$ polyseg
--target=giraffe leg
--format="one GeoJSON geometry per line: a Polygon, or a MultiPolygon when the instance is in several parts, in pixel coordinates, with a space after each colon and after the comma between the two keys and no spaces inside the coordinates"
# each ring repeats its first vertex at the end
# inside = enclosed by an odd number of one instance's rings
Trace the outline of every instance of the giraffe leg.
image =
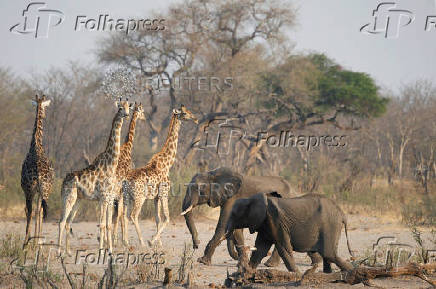
{"type": "MultiPolygon", "coordinates": [[[[123,216],[123,212],[124,206],[123,197],[120,197],[118,201],[118,205],[117,207],[115,220],[113,230],[113,234],[114,238],[113,239],[114,245],[117,245],[118,241],[118,225],[121,219],[121,230],[123,230],[123,220],[124,220],[123,216]]],[[[123,236],[123,231],[122,234],[123,236]]]]}
{"type": "Polygon", "coordinates": [[[133,203],[133,209],[130,216],[132,221],[134,224],[141,246],[144,246],[144,241],[143,243],[142,234],[139,225],[138,219],[144,200],[145,199],[140,199],[142,200],[134,200],[133,203]]]}
{"type": "Polygon", "coordinates": [[[40,236],[39,235],[39,230],[40,222],[39,224],[40,218],[41,209],[42,205],[41,204],[42,200],[40,195],[38,193],[36,205],[37,204],[36,208],[35,223],[34,232],[35,244],[39,244],[40,243],[39,240],[40,236]]]}
{"type": "Polygon", "coordinates": [[[42,239],[43,237],[42,233],[43,219],[43,212],[42,201],[42,197],[40,200],[41,202],[39,216],[39,220],[38,233],[38,237],[39,243],[40,245],[43,241],[42,239]]]}
{"type": "Polygon", "coordinates": [[[107,244],[110,254],[112,251],[112,227],[113,207],[113,202],[112,200],[108,200],[106,201],[107,207],[106,226],[106,230],[107,244]]]}
{"type": "Polygon", "coordinates": [[[32,219],[32,212],[33,200],[33,196],[29,191],[29,194],[26,190],[26,210],[25,208],[26,216],[26,233],[24,241],[24,247],[26,245],[30,237],[30,230],[32,219]]]}
{"type": "Polygon", "coordinates": [[[62,235],[65,228],[66,222],[77,199],[77,189],[75,188],[63,188],[62,196],[63,198],[63,204],[61,216],[59,223],[58,244],[58,254],[60,255],[61,251],[62,239],[62,235]]]}
{"type": "Polygon", "coordinates": [[[168,199],[169,198],[165,197],[161,199],[159,203],[162,205],[163,213],[164,220],[163,221],[158,228],[157,232],[152,241],[153,244],[156,240],[158,240],[160,241],[160,236],[163,231],[169,222],[170,218],[169,213],[168,203],[168,199]]]}
{"type": "Polygon", "coordinates": [[[124,200],[124,206],[122,214],[123,214],[121,226],[122,226],[122,233],[123,243],[126,248],[129,244],[128,239],[128,216],[130,216],[131,210],[131,201],[129,201],[126,197],[126,200],[124,200]]]}
{"type": "Polygon", "coordinates": [[[105,236],[106,232],[106,221],[107,203],[106,204],[105,200],[101,200],[100,203],[100,223],[99,221],[100,227],[100,234],[99,245],[99,249],[103,249],[104,245],[105,236]]]}
{"type": "Polygon", "coordinates": [[[148,241],[148,244],[151,248],[155,242],[157,238],[161,225],[161,219],[160,215],[161,207],[160,205],[161,201],[159,197],[160,196],[156,196],[154,200],[155,212],[156,231],[156,233],[151,240],[148,241]]]}
{"type": "Polygon", "coordinates": [[[69,248],[69,243],[70,235],[71,225],[74,219],[79,207],[79,202],[77,199],[67,219],[65,227],[66,233],[66,239],[65,243],[66,251],[69,256],[71,256],[71,252],[69,248]]]}

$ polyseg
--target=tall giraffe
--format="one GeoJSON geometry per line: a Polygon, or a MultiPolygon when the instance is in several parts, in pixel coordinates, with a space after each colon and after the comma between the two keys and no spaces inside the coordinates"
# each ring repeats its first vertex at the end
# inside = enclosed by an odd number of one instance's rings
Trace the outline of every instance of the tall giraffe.
{"type": "Polygon", "coordinates": [[[61,241],[63,230],[66,229],[66,251],[69,255],[69,239],[70,225],[76,214],[79,206],[78,200],[83,199],[98,200],[100,208],[100,242],[99,246],[102,250],[104,241],[106,239],[110,251],[112,251],[112,217],[113,203],[119,193],[120,185],[117,181],[116,174],[120,152],[120,137],[123,119],[129,115],[130,104],[126,101],[115,102],[118,109],[113,120],[112,126],[106,149],[100,154],[96,158],[93,163],[84,169],[67,174],[63,182],[61,194],[63,203],[63,208],[59,225],[58,243],[59,245],[59,254],[61,249],[61,241]]]}
{"type": "Polygon", "coordinates": [[[45,109],[50,105],[50,100],[47,100],[45,94],[40,98],[37,94],[33,103],[36,107],[36,114],[33,133],[30,148],[22,165],[21,180],[21,186],[25,195],[26,203],[26,235],[24,241],[24,245],[26,245],[30,236],[30,225],[32,217],[32,204],[35,193],[37,195],[37,206],[35,220],[35,237],[40,237],[42,230],[42,218],[47,216],[47,200],[52,189],[52,185],[54,177],[54,170],[51,162],[45,155],[43,144],[43,121],[46,116],[45,109]]]}
{"type": "MultiPolygon", "coordinates": [[[[179,109],[174,109],[168,130],[168,136],[161,150],[153,156],[149,162],[144,167],[131,170],[127,175],[127,180],[123,182],[123,194],[125,205],[123,212],[124,220],[121,225],[126,226],[128,223],[128,215],[134,224],[141,246],[144,246],[144,244],[139,226],[138,219],[143,203],[147,199],[154,199],[156,224],[157,230],[156,234],[148,244],[151,245],[160,238],[160,234],[169,222],[168,195],[170,185],[169,176],[169,172],[175,160],[177,151],[178,135],[182,120],[193,120],[196,124],[198,121],[194,115],[182,105],[179,109]],[[163,210],[164,222],[161,224],[160,213],[160,209],[161,205],[163,210]]],[[[128,245],[128,230],[122,228],[123,236],[123,241],[126,246],[128,245]]]]}
{"type": "MultiPolygon", "coordinates": [[[[119,184],[126,178],[128,171],[132,169],[132,151],[134,138],[135,134],[136,124],[137,120],[145,120],[144,111],[143,107],[141,103],[138,104],[135,102],[134,112],[133,112],[128,131],[124,144],[121,146],[119,159],[117,168],[116,173],[119,184]]],[[[122,190],[120,187],[118,199],[116,200],[117,204],[115,212],[115,221],[113,229],[114,235],[114,244],[118,243],[117,242],[118,236],[118,224],[121,217],[121,222],[123,222],[122,213],[124,207],[123,202],[122,190]]],[[[124,227],[122,225],[122,230],[124,227]]]]}

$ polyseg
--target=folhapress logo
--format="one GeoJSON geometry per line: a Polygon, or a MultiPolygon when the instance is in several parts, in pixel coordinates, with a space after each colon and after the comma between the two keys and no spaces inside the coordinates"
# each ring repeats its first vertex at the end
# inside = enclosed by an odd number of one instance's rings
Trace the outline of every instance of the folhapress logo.
{"type": "Polygon", "coordinates": [[[400,28],[406,26],[410,24],[414,21],[415,17],[411,11],[407,10],[396,9],[396,3],[392,2],[386,2],[378,5],[376,10],[373,10],[373,22],[365,25],[361,27],[360,31],[367,34],[384,34],[385,38],[390,38],[390,39],[399,37],[400,28]]]}
{"type": "Polygon", "coordinates": [[[61,24],[65,18],[63,12],[58,10],[48,9],[46,3],[42,2],[32,2],[24,9],[22,14],[23,18],[23,22],[13,25],[10,29],[11,32],[19,34],[33,34],[35,38],[48,38],[48,34],[50,29],[61,24]]]}

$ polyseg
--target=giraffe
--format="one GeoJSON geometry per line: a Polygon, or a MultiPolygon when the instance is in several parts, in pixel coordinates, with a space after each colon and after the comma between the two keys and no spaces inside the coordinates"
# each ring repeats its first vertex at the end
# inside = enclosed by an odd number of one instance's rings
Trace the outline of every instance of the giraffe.
{"type": "Polygon", "coordinates": [[[117,181],[116,174],[120,152],[120,138],[121,130],[124,118],[128,116],[131,105],[126,100],[114,103],[118,109],[113,120],[110,135],[105,150],[97,156],[93,163],[84,169],[67,174],[63,181],[61,193],[63,204],[61,218],[59,224],[58,245],[59,243],[59,255],[61,252],[61,241],[63,230],[66,229],[66,251],[70,256],[69,245],[69,238],[70,226],[78,209],[80,199],[98,200],[100,209],[100,233],[99,248],[102,249],[104,241],[106,238],[110,253],[112,250],[112,238],[111,234],[112,226],[112,218],[113,202],[119,193],[120,185],[117,181]]]}
{"type": "MultiPolygon", "coordinates": [[[[128,133],[127,133],[124,144],[121,146],[119,159],[118,164],[116,171],[117,178],[117,182],[120,183],[124,180],[129,170],[131,170],[133,165],[132,160],[132,151],[134,138],[135,134],[136,124],[137,120],[145,120],[144,111],[143,107],[141,103],[138,104],[135,102],[134,112],[133,112],[129,127],[128,133]]],[[[122,212],[124,206],[123,203],[122,189],[120,187],[118,199],[116,200],[117,204],[115,212],[115,220],[113,229],[114,235],[114,244],[117,244],[118,230],[118,225],[120,218],[123,223],[122,212]]]]}
{"type": "Polygon", "coordinates": [[[51,101],[46,99],[45,94],[40,98],[37,94],[32,102],[36,107],[36,114],[33,133],[30,148],[22,165],[21,178],[21,186],[25,195],[26,203],[26,233],[24,241],[24,246],[28,243],[30,236],[30,225],[32,217],[32,206],[34,195],[37,194],[37,204],[35,220],[35,237],[40,237],[42,230],[42,218],[45,218],[47,214],[47,200],[51,192],[54,176],[53,166],[50,160],[46,157],[43,146],[43,121],[46,116],[45,109],[49,106],[51,101]]]}
{"type": "MultiPolygon", "coordinates": [[[[138,217],[145,199],[153,199],[155,207],[156,233],[149,243],[150,247],[156,240],[160,239],[160,234],[169,222],[168,195],[170,185],[169,176],[169,172],[175,160],[177,149],[178,139],[178,135],[182,120],[192,120],[197,124],[198,120],[185,106],[181,105],[180,109],[174,109],[168,130],[168,136],[161,150],[153,156],[149,162],[144,167],[136,169],[130,170],[127,175],[127,180],[123,182],[123,186],[124,208],[123,212],[124,222],[120,225],[125,226],[128,224],[128,215],[134,224],[141,246],[144,246],[144,244],[138,222],[138,217]],[[161,222],[160,213],[161,205],[163,210],[164,222],[161,222]]],[[[126,228],[122,229],[124,246],[128,246],[128,232],[126,228]]]]}

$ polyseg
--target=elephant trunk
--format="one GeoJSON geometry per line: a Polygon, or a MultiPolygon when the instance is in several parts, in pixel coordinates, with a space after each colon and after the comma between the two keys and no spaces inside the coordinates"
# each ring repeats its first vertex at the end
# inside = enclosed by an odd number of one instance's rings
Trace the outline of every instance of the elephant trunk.
{"type": "Polygon", "coordinates": [[[227,248],[230,255],[234,260],[238,260],[238,253],[236,249],[236,244],[233,236],[229,236],[231,237],[227,238],[227,248]]]}
{"type": "Polygon", "coordinates": [[[232,219],[230,219],[227,224],[226,227],[225,231],[225,235],[224,235],[223,239],[227,238],[231,238],[232,234],[233,236],[234,227],[232,219]]]}
{"type": "Polygon", "coordinates": [[[193,248],[196,249],[197,249],[200,242],[198,238],[198,233],[193,219],[193,215],[192,211],[190,211],[184,215],[187,226],[191,234],[193,243],[193,248]]]}
{"type": "Polygon", "coordinates": [[[200,242],[198,238],[198,233],[194,222],[192,209],[197,205],[191,197],[193,195],[187,193],[184,199],[182,209],[184,214],[183,214],[188,228],[192,237],[193,245],[193,249],[197,249],[200,242]]]}

